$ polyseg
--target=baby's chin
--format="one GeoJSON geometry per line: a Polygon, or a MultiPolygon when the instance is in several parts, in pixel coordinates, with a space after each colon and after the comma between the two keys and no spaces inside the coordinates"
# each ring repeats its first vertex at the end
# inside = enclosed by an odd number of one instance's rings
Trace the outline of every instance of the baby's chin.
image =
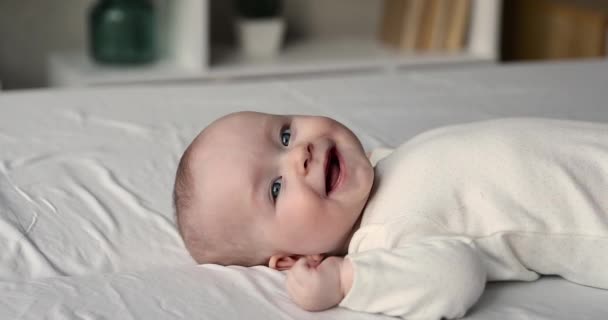
{"type": "Polygon", "coordinates": [[[348,252],[348,247],[353,234],[358,227],[358,218],[357,221],[353,227],[348,230],[348,232],[344,232],[337,243],[328,250],[323,251],[328,256],[345,256],[348,252]]]}

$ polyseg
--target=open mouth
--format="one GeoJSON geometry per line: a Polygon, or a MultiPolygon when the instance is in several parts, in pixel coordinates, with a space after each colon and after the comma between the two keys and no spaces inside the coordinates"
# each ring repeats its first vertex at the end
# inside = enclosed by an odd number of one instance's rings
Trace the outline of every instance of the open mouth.
{"type": "Polygon", "coordinates": [[[335,189],[339,180],[340,175],[341,171],[340,163],[336,148],[334,145],[328,152],[325,169],[325,182],[326,194],[329,195],[331,191],[335,189]]]}

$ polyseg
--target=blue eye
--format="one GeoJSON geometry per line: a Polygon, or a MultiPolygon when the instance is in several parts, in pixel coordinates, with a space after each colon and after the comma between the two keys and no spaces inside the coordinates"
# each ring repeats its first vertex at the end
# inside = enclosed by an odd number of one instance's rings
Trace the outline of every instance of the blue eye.
{"type": "Polygon", "coordinates": [[[281,142],[284,146],[288,146],[290,141],[291,133],[291,132],[290,128],[286,128],[282,129],[280,134],[281,142]]]}
{"type": "Polygon", "coordinates": [[[272,183],[271,188],[271,195],[274,201],[275,200],[279,195],[282,183],[282,177],[280,177],[272,183]]]}

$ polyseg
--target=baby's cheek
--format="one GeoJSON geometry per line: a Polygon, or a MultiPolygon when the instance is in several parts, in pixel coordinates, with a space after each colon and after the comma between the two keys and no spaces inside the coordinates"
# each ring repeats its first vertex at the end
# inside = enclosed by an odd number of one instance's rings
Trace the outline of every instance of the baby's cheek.
{"type": "Polygon", "coordinates": [[[308,198],[302,197],[294,202],[293,210],[298,219],[315,221],[320,214],[322,209],[319,202],[315,199],[311,197],[308,198]]]}
{"type": "Polygon", "coordinates": [[[287,213],[285,216],[291,223],[296,225],[297,228],[314,228],[319,223],[323,213],[323,210],[318,201],[312,198],[301,196],[289,198],[289,202],[285,203],[285,212],[287,213]]]}

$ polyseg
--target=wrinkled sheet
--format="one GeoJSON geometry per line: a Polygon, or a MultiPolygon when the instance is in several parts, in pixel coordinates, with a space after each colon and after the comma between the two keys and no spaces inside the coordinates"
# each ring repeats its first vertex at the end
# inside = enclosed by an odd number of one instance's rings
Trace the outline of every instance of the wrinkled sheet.
{"type": "MultiPolygon", "coordinates": [[[[185,250],[175,228],[171,199],[171,191],[175,168],[180,155],[192,138],[213,119],[232,111],[253,110],[277,113],[319,114],[334,117],[353,129],[368,149],[380,146],[394,146],[422,131],[442,125],[501,117],[527,116],[600,121],[608,121],[608,61],[517,65],[438,72],[415,72],[386,75],[363,75],[250,83],[156,86],[67,90],[63,91],[37,90],[0,94],[0,319],[181,319],[379,319],[385,317],[335,309],[320,313],[308,313],[297,308],[289,300],[282,285],[284,274],[264,267],[247,268],[210,265],[196,266],[185,250]]],[[[492,283],[468,316],[472,319],[603,319],[608,313],[608,291],[575,285],[557,278],[546,278],[533,283],[492,283]]]]}

